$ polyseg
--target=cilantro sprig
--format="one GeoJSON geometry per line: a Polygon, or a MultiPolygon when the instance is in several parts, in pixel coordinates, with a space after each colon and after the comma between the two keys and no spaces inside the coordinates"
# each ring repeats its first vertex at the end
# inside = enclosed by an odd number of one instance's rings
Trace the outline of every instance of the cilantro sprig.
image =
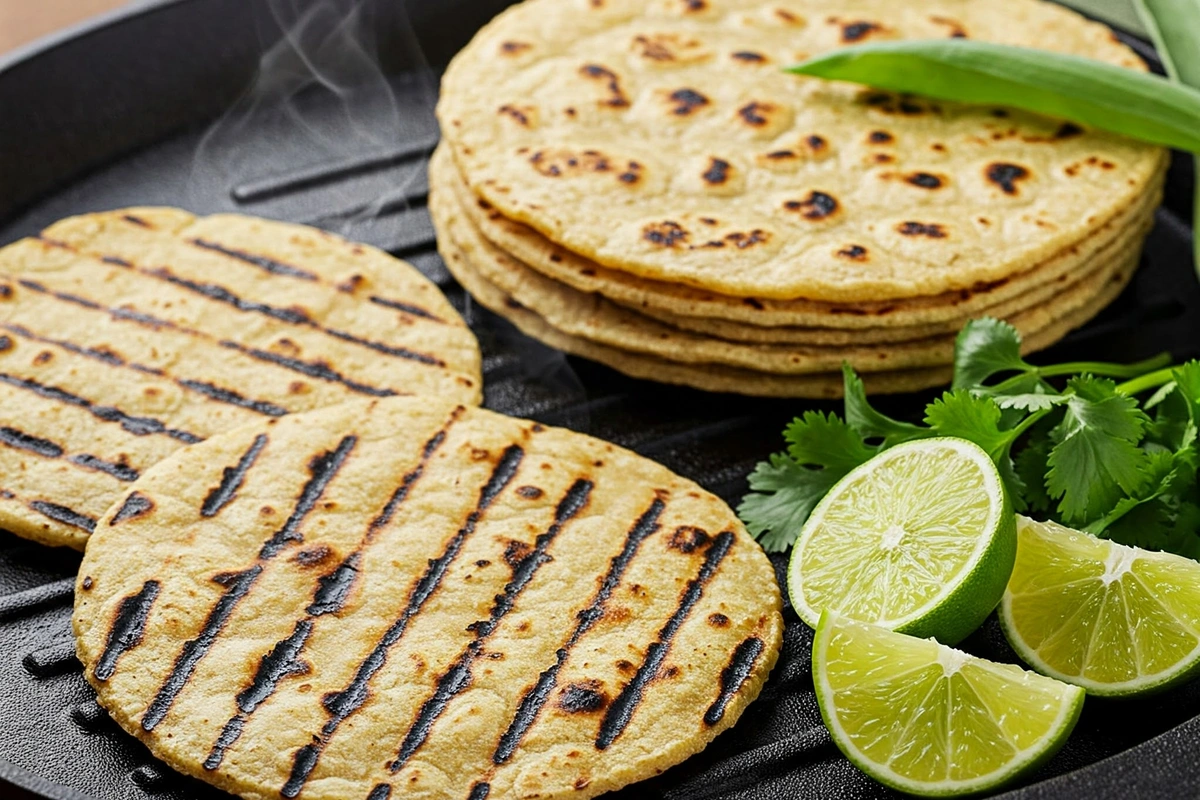
{"type": "Polygon", "coordinates": [[[957,337],[952,388],[926,406],[923,425],[892,419],[870,406],[861,378],[848,365],[843,367],[845,387],[844,415],[808,411],[788,425],[783,434],[788,448],[759,464],[749,477],[750,490],[737,512],[767,551],[786,551],[816,504],[840,478],[881,451],[907,441],[936,436],[955,436],[975,442],[994,458],[1016,510],[1061,522],[1123,543],[1200,558],[1200,440],[1200,361],[1172,367],[1167,353],[1140,363],[1076,362],[1044,366],[1031,364],[1022,357],[1020,335],[1011,325],[990,318],[970,321],[957,337]]]}

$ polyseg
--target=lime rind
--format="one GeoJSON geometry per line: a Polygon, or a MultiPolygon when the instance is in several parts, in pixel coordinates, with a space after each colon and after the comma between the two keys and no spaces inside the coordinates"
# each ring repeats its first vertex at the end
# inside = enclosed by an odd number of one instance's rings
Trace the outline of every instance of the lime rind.
{"type": "Polygon", "coordinates": [[[814,628],[824,608],[920,637],[932,636],[951,645],[973,632],[1000,602],[1017,552],[1015,518],[997,468],[985,451],[969,441],[952,438],[930,438],[893,447],[848,473],[816,506],[799,535],[789,563],[788,586],[792,604],[804,622],[814,628]]]}
{"type": "MultiPolygon", "coordinates": [[[[820,713],[837,746],[855,766],[882,784],[909,794],[931,797],[957,796],[995,790],[1038,768],[1062,747],[1078,720],[1086,696],[1083,690],[1009,665],[985,661],[929,640],[920,640],[825,611],[819,622],[813,648],[813,672],[820,713]],[[876,715],[880,720],[893,713],[899,732],[871,738],[865,743],[878,757],[872,758],[842,724],[828,662],[829,648],[836,629],[849,630],[855,635],[875,638],[877,663],[886,664],[895,683],[907,678],[910,704],[898,696],[876,715]],[[931,701],[937,691],[952,692],[955,678],[960,686],[968,682],[979,704],[960,706],[962,715],[977,720],[990,719],[992,741],[974,740],[974,749],[1011,751],[1012,756],[995,769],[964,779],[919,780],[900,772],[892,766],[903,752],[882,763],[877,755],[888,752],[889,745],[910,753],[914,751],[913,741],[920,732],[954,730],[952,718],[931,701]],[[1031,714],[1022,715],[1001,698],[988,698],[987,684],[993,680],[1024,691],[1035,706],[1031,714]],[[923,658],[920,651],[928,661],[906,670],[903,661],[923,658]],[[970,670],[976,674],[970,681],[960,678],[970,670]],[[1039,729],[1035,721],[1040,717],[1046,723],[1039,729]]],[[[960,761],[969,761],[971,746],[959,747],[960,761]]],[[[947,771],[955,768],[954,758],[946,758],[947,771]]]]}
{"type": "Polygon", "coordinates": [[[1200,564],[1180,556],[1143,550],[1100,539],[1053,523],[1041,523],[1020,517],[1018,558],[1009,587],[1001,602],[999,618],[1007,640],[1023,661],[1041,673],[1085,689],[1089,695],[1119,698],[1161,692],[1200,675],[1200,564]]]}

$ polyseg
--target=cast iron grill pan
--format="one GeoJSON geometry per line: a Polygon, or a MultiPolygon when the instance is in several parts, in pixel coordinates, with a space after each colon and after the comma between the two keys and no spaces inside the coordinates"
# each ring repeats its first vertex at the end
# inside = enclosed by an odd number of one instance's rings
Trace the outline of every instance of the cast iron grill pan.
{"type": "MultiPolygon", "coordinates": [[[[233,210],[323,226],[406,257],[440,285],[483,342],[487,407],[600,436],[654,458],[736,505],[752,464],[780,446],[781,427],[808,404],[713,395],[638,381],[544,348],[473,303],[451,279],[435,252],[433,228],[425,208],[427,156],[436,142],[434,72],[507,2],[503,0],[413,0],[362,4],[362,29],[374,32],[369,45],[383,67],[372,90],[340,99],[328,93],[296,93],[285,115],[272,95],[245,99],[215,129],[212,124],[250,84],[264,51],[305,20],[315,36],[351,9],[351,0],[331,0],[282,13],[283,2],[260,0],[165,0],[124,12],[0,63],[0,246],[69,215],[135,204],[181,205],[199,213],[233,210]]],[[[69,622],[77,555],[39,547],[0,531],[0,777],[54,800],[216,799],[228,796],[159,764],[100,709],[75,660],[69,622]]],[[[821,723],[811,685],[810,632],[788,609],[784,652],[763,694],[732,731],[684,764],[618,795],[629,798],[893,798],[841,758],[821,723]]],[[[1008,798],[1167,798],[1200,796],[1200,684],[1134,704],[1089,700],[1076,732],[1061,753],[1008,798]]],[[[1190,161],[1177,159],[1138,278],[1112,307],[1043,358],[1136,360],[1168,348],[1180,359],[1200,355],[1200,296],[1190,260],[1190,161]]],[[[1015,661],[994,619],[963,646],[982,657],[1015,661]]],[[[917,418],[928,394],[887,399],[884,408],[900,417],[917,418]]]]}

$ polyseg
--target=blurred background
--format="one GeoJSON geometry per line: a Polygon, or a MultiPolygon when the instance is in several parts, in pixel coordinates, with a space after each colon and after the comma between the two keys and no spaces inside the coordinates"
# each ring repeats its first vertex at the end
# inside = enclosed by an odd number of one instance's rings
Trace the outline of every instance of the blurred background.
{"type": "MultiPolygon", "coordinates": [[[[131,0],[0,0],[0,53],[6,52],[67,26],[108,10],[127,4],[131,0]]],[[[1107,17],[1117,24],[1135,31],[1139,29],[1130,0],[1067,0],[1067,4],[1107,17]]]]}

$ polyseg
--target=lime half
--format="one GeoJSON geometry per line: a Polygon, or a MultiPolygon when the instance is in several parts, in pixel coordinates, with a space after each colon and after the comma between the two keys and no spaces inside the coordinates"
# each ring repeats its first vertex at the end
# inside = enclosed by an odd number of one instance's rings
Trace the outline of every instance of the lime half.
{"type": "Polygon", "coordinates": [[[1016,547],[1015,518],[996,467],[985,451],[969,441],[951,438],[931,438],[890,448],[847,474],[817,505],[798,537],[789,565],[788,582],[791,601],[803,621],[815,628],[822,611],[828,609],[849,617],[918,636],[932,636],[947,644],[955,644],[978,627],[1000,601],[1012,569],[1016,547]]]}
{"type": "Polygon", "coordinates": [[[991,790],[1040,764],[1062,746],[1078,718],[1086,694],[1080,689],[1007,664],[990,663],[927,639],[918,639],[827,612],[820,619],[813,650],[814,681],[821,713],[838,747],[857,766],[879,782],[905,792],[929,797],[991,790]]]}
{"type": "Polygon", "coordinates": [[[1200,670],[1200,564],[1184,557],[1138,549],[1104,540],[1052,523],[1040,523],[1021,517],[1019,521],[1017,561],[1001,606],[1001,620],[1008,640],[1020,656],[1038,671],[1082,687],[1094,695],[1126,696],[1164,688],[1186,679],[1200,670]]]}

